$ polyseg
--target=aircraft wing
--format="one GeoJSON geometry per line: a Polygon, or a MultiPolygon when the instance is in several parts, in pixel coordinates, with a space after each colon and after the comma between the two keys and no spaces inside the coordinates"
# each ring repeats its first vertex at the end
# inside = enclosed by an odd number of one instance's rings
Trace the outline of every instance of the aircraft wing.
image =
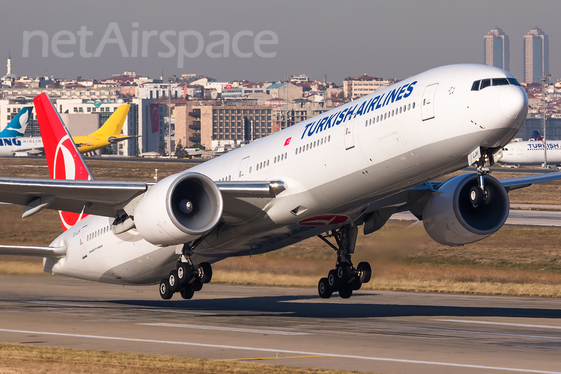
{"type": "Polygon", "coordinates": [[[535,183],[537,183],[561,179],[561,172],[553,172],[537,175],[532,175],[523,177],[500,179],[499,182],[509,191],[521,188],[527,187],[535,183]]]}
{"type": "MultiPolygon", "coordinates": [[[[58,180],[44,179],[13,178],[1,177],[0,182],[0,202],[26,206],[23,217],[29,216],[45,208],[73,212],[112,217],[119,215],[131,200],[147,191],[154,182],[129,181],[115,182],[111,181],[58,180]]],[[[244,182],[220,182],[216,183],[222,193],[224,202],[223,219],[228,223],[235,223],[247,219],[261,211],[262,207],[279,193],[285,189],[284,183],[277,181],[244,182]]]]}
{"type": "Polygon", "coordinates": [[[67,248],[66,246],[58,247],[34,246],[7,245],[6,245],[0,245],[0,254],[5,255],[18,255],[25,256],[48,257],[61,257],[65,255],[67,248]]]}

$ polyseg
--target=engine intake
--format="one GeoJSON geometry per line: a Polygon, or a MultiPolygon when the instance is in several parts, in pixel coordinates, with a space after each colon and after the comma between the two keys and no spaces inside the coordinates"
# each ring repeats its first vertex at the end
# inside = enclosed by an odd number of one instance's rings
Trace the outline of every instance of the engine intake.
{"type": "Polygon", "coordinates": [[[211,230],[219,222],[223,208],[223,201],[221,193],[217,186],[210,178],[198,173],[182,173],[167,177],[149,189],[137,205],[134,212],[134,221],[137,229],[144,239],[155,245],[173,245],[182,244],[196,239],[211,230]]]}
{"type": "Polygon", "coordinates": [[[490,188],[492,192],[488,201],[475,206],[470,202],[470,189],[474,186],[478,186],[478,176],[474,173],[454,177],[445,182],[438,191],[433,194],[425,205],[422,216],[425,229],[432,239],[441,244],[453,246],[472,243],[486,238],[500,229],[504,224],[508,216],[510,207],[508,193],[499,181],[487,174],[484,178],[485,186],[490,188]]]}

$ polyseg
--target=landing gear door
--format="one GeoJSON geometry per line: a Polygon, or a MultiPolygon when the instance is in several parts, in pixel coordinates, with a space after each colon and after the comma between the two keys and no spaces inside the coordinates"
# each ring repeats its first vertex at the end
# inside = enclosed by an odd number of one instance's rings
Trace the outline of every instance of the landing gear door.
{"type": "Polygon", "coordinates": [[[354,148],[354,133],[353,135],[354,128],[354,124],[355,120],[353,119],[346,122],[345,123],[345,147],[347,150],[353,148],[354,148]]]}
{"type": "Polygon", "coordinates": [[[435,117],[434,110],[434,104],[435,94],[438,86],[438,82],[437,84],[433,84],[426,87],[423,96],[421,105],[422,107],[422,121],[433,119],[435,117]]]}
{"type": "Polygon", "coordinates": [[[239,167],[238,179],[239,181],[243,181],[246,180],[247,176],[247,168],[249,161],[250,157],[249,156],[242,159],[242,160],[239,167]]]}

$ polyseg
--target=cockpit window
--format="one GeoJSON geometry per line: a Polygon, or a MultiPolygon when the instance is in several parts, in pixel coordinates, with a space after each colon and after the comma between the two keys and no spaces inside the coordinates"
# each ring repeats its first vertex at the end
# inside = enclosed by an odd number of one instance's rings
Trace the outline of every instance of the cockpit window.
{"type": "Polygon", "coordinates": [[[509,85],[521,86],[519,82],[514,78],[497,78],[478,80],[473,82],[471,89],[473,91],[478,91],[490,86],[496,86],[509,85]]]}
{"type": "Polygon", "coordinates": [[[505,78],[493,78],[492,81],[492,85],[494,86],[507,85],[509,84],[507,79],[505,78]]]}

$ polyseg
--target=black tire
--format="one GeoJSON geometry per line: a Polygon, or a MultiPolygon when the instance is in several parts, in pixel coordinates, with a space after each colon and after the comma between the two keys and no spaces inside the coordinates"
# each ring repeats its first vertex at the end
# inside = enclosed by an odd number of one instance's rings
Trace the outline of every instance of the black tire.
{"type": "Polygon", "coordinates": [[[342,263],[337,266],[337,277],[340,283],[341,284],[345,284],[349,282],[352,277],[352,271],[351,266],[347,263],[342,263]]]}
{"type": "Polygon", "coordinates": [[[331,297],[332,293],[332,291],[328,282],[328,278],[321,278],[318,284],[318,293],[320,297],[326,299],[331,297]]]}
{"type": "Polygon", "coordinates": [[[190,285],[187,285],[180,290],[181,297],[184,299],[190,299],[192,298],[194,294],[194,290],[193,289],[190,285]]]}
{"type": "Polygon", "coordinates": [[[202,283],[208,283],[211,281],[212,277],[212,268],[210,264],[206,262],[202,262],[199,266],[200,272],[200,279],[202,283]]]}
{"type": "Polygon", "coordinates": [[[160,295],[162,299],[167,300],[172,298],[173,294],[173,292],[171,291],[169,283],[168,278],[163,278],[160,283],[159,288],[160,295]]]}
{"type": "Polygon", "coordinates": [[[186,263],[179,263],[177,267],[177,271],[179,283],[182,285],[188,282],[192,279],[193,273],[190,264],[186,263]]]}
{"type": "Polygon", "coordinates": [[[352,282],[346,286],[349,287],[354,291],[356,291],[360,289],[362,285],[362,284],[359,279],[360,278],[354,278],[352,282]]]}
{"type": "Polygon", "coordinates": [[[490,186],[486,186],[484,187],[485,193],[485,197],[483,201],[485,205],[489,205],[493,201],[495,196],[495,192],[493,188],[490,186]]]}
{"type": "Polygon", "coordinates": [[[193,290],[193,291],[197,292],[201,290],[203,288],[203,284],[198,278],[191,286],[193,290]]]}
{"type": "Polygon", "coordinates": [[[172,270],[169,274],[168,278],[168,282],[171,292],[173,293],[179,290],[180,286],[179,280],[178,278],[178,274],[176,270],[172,270]]]}
{"type": "Polygon", "coordinates": [[[361,262],[357,267],[357,271],[359,275],[359,279],[360,283],[367,283],[370,281],[371,277],[371,267],[369,263],[367,262],[361,262]]]}
{"type": "Polygon", "coordinates": [[[480,186],[473,186],[470,190],[470,194],[469,196],[471,204],[475,207],[476,207],[481,204],[481,203],[483,199],[483,193],[479,187],[480,186]]]}
{"type": "Polygon", "coordinates": [[[329,287],[330,287],[331,291],[335,291],[338,290],[339,285],[339,281],[337,275],[337,271],[334,269],[333,269],[329,271],[327,279],[329,287]]]}
{"type": "Polygon", "coordinates": [[[352,286],[351,288],[350,285],[344,285],[346,286],[342,286],[339,290],[339,296],[344,299],[347,299],[351,297],[353,292],[352,286]]]}

